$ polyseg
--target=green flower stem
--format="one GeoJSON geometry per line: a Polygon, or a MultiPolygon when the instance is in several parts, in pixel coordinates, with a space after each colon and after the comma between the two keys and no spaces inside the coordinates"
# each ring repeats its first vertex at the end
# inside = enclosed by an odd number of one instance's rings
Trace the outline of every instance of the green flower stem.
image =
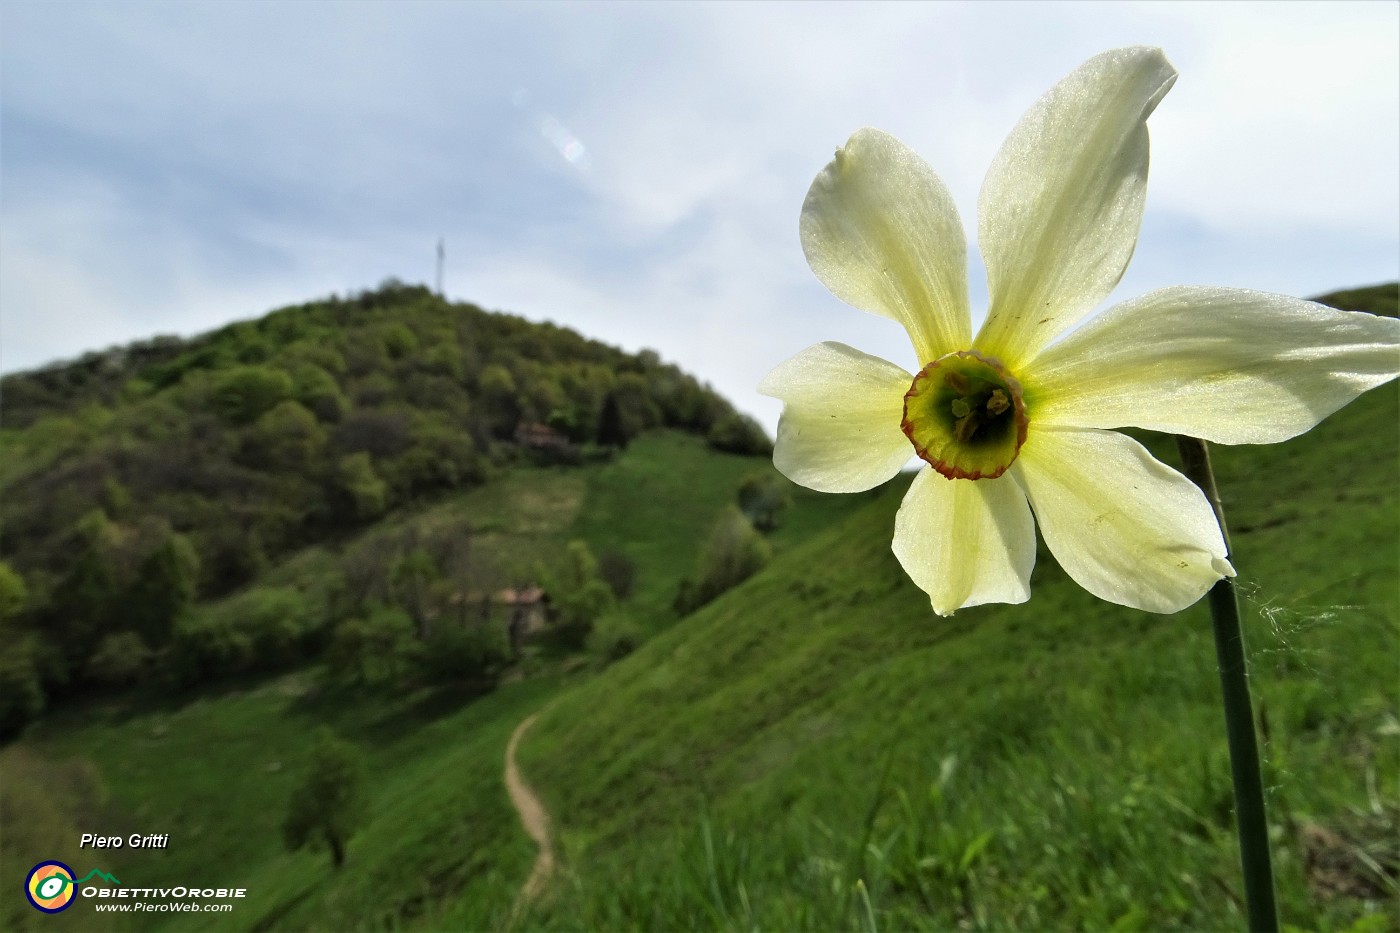
{"type": "MultiPolygon", "coordinates": [[[[1249,928],[1253,933],[1275,933],[1279,930],[1260,763],[1247,676],[1245,648],[1237,600],[1232,578],[1220,579],[1208,593],[1219,668],[1235,798],[1237,825],[1249,928]]],[[[1176,436],[1184,473],[1200,487],[1213,508],[1229,551],[1228,532],[1205,441],[1187,436],[1176,436]]]]}

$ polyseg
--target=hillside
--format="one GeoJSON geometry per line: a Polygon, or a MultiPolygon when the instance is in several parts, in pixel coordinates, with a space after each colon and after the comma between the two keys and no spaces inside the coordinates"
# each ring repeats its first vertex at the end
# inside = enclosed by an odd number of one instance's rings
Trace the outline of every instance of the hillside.
{"type": "MultiPolygon", "coordinates": [[[[194,877],[236,879],[256,895],[225,921],[235,930],[271,924],[285,929],[375,927],[413,922],[431,929],[464,890],[502,921],[532,855],[500,786],[501,755],[512,727],[566,685],[592,675],[590,655],[558,653],[547,644],[530,647],[495,686],[453,680],[437,686],[406,677],[348,681],[336,674],[333,650],[320,661],[285,659],[183,688],[157,676],[143,685],[70,700],[47,712],[0,755],[0,874],[21,873],[40,858],[59,858],[86,873],[95,853],[76,849],[82,831],[171,833],[169,850],[97,852],[102,870],[153,885],[194,877]],[[332,879],[324,854],[284,852],[279,834],[289,795],[306,757],[307,735],[325,724],[363,749],[369,776],[365,790],[372,819],[351,841],[347,863],[332,879]]],[[[635,561],[635,591],[599,623],[601,632],[634,622],[638,641],[676,622],[671,606],[681,575],[693,573],[709,529],[747,475],[772,469],[762,460],[715,451],[694,435],[671,431],[644,434],[606,464],[517,467],[478,488],[387,517],[332,548],[307,548],[270,567],[251,589],[195,607],[189,625],[198,631],[247,608],[251,596],[298,582],[305,589],[339,561],[386,549],[408,537],[428,543],[470,523],[474,547],[495,554],[562,554],[568,541],[588,540],[600,554],[620,546],[635,561]]],[[[814,531],[860,507],[860,503],[795,490],[786,521],[767,538],[777,555],[791,550],[814,531]]],[[[0,926],[25,929],[112,929],[75,909],[53,919],[37,915],[9,885],[0,896],[0,926]]],[[[158,917],[116,928],[152,929],[170,918],[158,917]]],[[[170,928],[190,929],[187,916],[170,928]]]]}
{"type": "MultiPolygon", "coordinates": [[[[181,682],[275,667],[317,654],[334,624],[384,604],[400,604],[420,631],[464,600],[529,582],[563,559],[563,547],[500,553],[481,519],[459,511],[455,523],[428,529],[404,526],[402,516],[459,492],[479,489],[528,467],[605,463],[642,433],[667,428],[703,438],[716,451],[760,455],[771,449],[761,429],[707,387],[649,351],[631,355],[561,328],[447,302],[425,289],[391,282],[372,292],[290,307],[192,339],[157,338],[2,380],[0,498],[7,504],[0,550],[1,633],[15,646],[0,663],[0,739],[13,734],[50,701],[96,686],[135,682],[157,670],[181,682]],[[242,600],[209,624],[195,622],[194,606],[237,594],[242,600]],[[343,547],[365,529],[384,525],[403,532],[357,550],[343,547]],[[316,547],[317,562],[270,574],[283,558],[316,547]]],[[[625,574],[626,554],[611,559],[625,574]]]]}
{"type": "MultiPolygon", "coordinates": [[[[850,520],[826,531],[600,677],[567,693],[547,709],[522,746],[522,767],[555,816],[569,878],[530,921],[547,929],[688,928],[831,929],[1235,929],[1242,925],[1228,770],[1208,614],[1203,604],[1172,618],[1148,615],[1094,600],[1071,583],[1042,548],[1028,605],[979,607],[938,620],[888,551],[893,518],[907,479],[899,479],[850,520]]],[[[1340,929],[1380,909],[1368,930],[1395,922],[1400,870],[1400,707],[1395,674],[1400,642],[1397,390],[1391,385],[1364,397],[1301,438],[1277,446],[1216,448],[1217,467],[1232,531],[1253,658],[1283,917],[1300,928],[1340,929]]],[[[1172,445],[1149,438],[1158,457],[1174,463],[1172,445]]]]}
{"type": "MultiPolygon", "coordinates": [[[[315,581],[345,579],[367,600],[411,601],[419,550],[450,557],[442,542],[467,540],[463,588],[475,594],[504,566],[554,556],[544,575],[567,576],[571,541],[628,559],[635,584],[601,616],[587,652],[539,643],[482,682],[458,677],[432,684],[411,669],[348,677],[320,627],[301,653],[269,658],[251,649],[251,666],[177,687],[156,676],[135,687],[87,690],[52,708],[0,753],[0,874],[16,878],[41,857],[108,871],[130,884],[237,883],[250,893],[230,914],[41,917],[9,890],[0,896],[0,925],[31,930],[344,929],[1241,929],[1228,773],[1208,617],[1202,605],[1172,618],[1137,613],[1087,597],[1041,552],[1028,605],[979,607],[939,620],[888,552],[893,519],[908,476],[859,496],[825,496],[778,484],[792,503],[765,542],[771,563],[694,613],[675,611],[682,578],[701,575],[707,536],[746,476],[773,477],[765,461],[718,451],[699,433],[674,430],[644,432],[613,453],[573,465],[534,463],[502,442],[486,482],[429,495],[268,560],[251,585],[193,604],[182,631],[216,631],[296,593],[315,608],[343,605],[315,581]],[[279,831],[315,729],[329,725],[364,754],[364,819],[339,870],[319,851],[287,851],[279,831]],[[502,787],[503,754],[512,729],[540,712],[519,753],[525,776],[551,811],[564,869],[545,899],[514,918],[511,911],[535,855],[502,787]],[[77,851],[77,834],[170,832],[167,850],[77,851]],[[612,651],[619,631],[636,651],[612,651]]],[[[1367,395],[1294,442],[1215,451],[1241,578],[1264,740],[1283,918],[1298,929],[1366,931],[1394,926],[1400,853],[1400,703],[1394,673],[1400,650],[1400,514],[1395,495],[1400,395],[1394,385],[1367,395]]],[[[330,630],[386,618],[363,606],[330,630]]],[[[1166,463],[1176,459],[1162,438],[1144,437],[1166,463]]],[[[446,612],[454,589],[426,588],[446,612]]],[[[377,657],[372,638],[356,659],[377,657]]]]}

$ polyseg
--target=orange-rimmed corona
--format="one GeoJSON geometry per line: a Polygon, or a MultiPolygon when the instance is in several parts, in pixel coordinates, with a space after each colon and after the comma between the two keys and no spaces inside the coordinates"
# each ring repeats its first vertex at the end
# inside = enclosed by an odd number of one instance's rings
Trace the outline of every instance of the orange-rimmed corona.
{"type": "Polygon", "coordinates": [[[1002,475],[1012,464],[1026,440],[1029,425],[1021,384],[999,361],[972,350],[951,353],[927,365],[915,378],[905,397],[901,428],[921,458],[948,479],[993,479],[1002,475]]]}

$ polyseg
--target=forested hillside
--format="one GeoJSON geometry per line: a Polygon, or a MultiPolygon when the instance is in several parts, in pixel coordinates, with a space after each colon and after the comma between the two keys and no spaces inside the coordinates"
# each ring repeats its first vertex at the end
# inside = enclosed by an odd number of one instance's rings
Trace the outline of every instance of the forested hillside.
{"type": "MultiPolygon", "coordinates": [[[[769,443],[762,430],[707,387],[649,351],[632,355],[561,328],[445,301],[425,288],[390,281],[373,292],[292,306],[191,339],[156,338],[3,379],[0,494],[6,506],[0,556],[0,623],[8,649],[0,668],[0,732],[12,732],[49,699],[91,683],[130,681],[163,651],[180,680],[196,680],[231,666],[224,655],[294,656],[324,637],[325,620],[374,595],[345,585],[346,567],[310,568],[281,589],[255,594],[208,625],[199,646],[187,643],[191,606],[245,587],[298,548],[340,540],[393,514],[475,487],[522,464],[574,465],[604,461],[644,431],[665,427],[698,434],[718,451],[766,453],[769,443]],[[263,618],[274,633],[239,630],[263,618]],[[222,624],[226,637],[207,645],[222,624]]],[[[401,591],[442,576],[461,555],[410,543],[350,570],[359,583],[396,573],[401,591]]],[[[457,591],[508,581],[462,578],[457,591]]]]}

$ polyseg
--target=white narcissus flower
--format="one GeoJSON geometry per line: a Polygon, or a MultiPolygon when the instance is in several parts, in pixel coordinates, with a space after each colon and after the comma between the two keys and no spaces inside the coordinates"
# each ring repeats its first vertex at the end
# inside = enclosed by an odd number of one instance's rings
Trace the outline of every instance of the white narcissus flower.
{"type": "Polygon", "coordinates": [[[903,324],[924,367],[917,375],[839,343],[819,343],[777,366],[759,390],[785,402],[773,461],[798,484],[827,493],[864,491],[892,478],[915,452],[931,466],[914,479],[896,518],[893,551],[939,614],[990,602],[1020,603],[1028,599],[1037,521],[1050,550],[1073,580],[1102,599],[1148,611],[1173,613],[1197,601],[1220,577],[1234,575],[1212,508],[1192,481],[1154,459],[1138,442],[1107,429],[1129,426],[1185,434],[1225,444],[1278,442],[1299,435],[1361,393],[1395,377],[1400,366],[1400,322],[1273,294],[1212,287],[1170,287],[1117,306],[1050,346],[1116,286],[1134,249],[1143,208],[1148,164],[1147,119],[1177,76],[1160,49],[1125,48],[1097,55],[1058,84],[1022,118],[996,156],[979,195],[979,240],[987,270],[990,307],[982,330],[972,337],[962,227],[947,189],[924,161],[895,138],[873,129],[858,130],[814,181],[803,207],[799,231],[810,267],[838,299],[903,324]]]}

